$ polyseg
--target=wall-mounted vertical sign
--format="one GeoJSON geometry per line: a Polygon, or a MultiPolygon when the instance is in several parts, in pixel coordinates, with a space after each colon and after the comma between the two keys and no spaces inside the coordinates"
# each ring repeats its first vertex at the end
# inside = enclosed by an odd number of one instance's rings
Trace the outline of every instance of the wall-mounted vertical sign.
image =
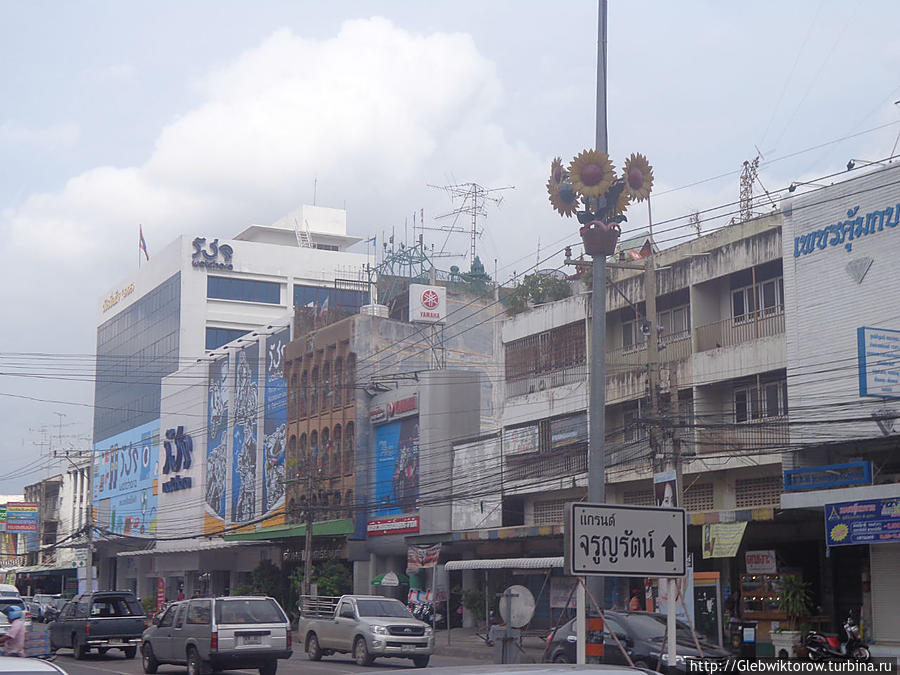
{"type": "Polygon", "coordinates": [[[265,390],[265,401],[263,427],[263,454],[262,513],[267,514],[284,501],[287,394],[287,385],[283,375],[284,360],[283,362],[284,349],[290,338],[290,329],[286,328],[269,336],[266,341],[265,390]]]}
{"type": "Polygon", "coordinates": [[[900,398],[900,331],[867,327],[858,327],[857,334],[859,380],[859,395],[863,397],[900,398]]]}
{"type": "Polygon", "coordinates": [[[205,501],[208,513],[212,516],[212,520],[206,520],[204,531],[209,534],[219,531],[226,512],[226,482],[228,442],[227,434],[229,411],[230,388],[228,380],[229,366],[229,359],[227,356],[211,363],[209,367],[208,391],[207,443],[205,501]]]}
{"type": "Polygon", "coordinates": [[[254,343],[238,352],[235,367],[234,413],[231,488],[232,511],[231,518],[233,522],[246,522],[252,520],[256,513],[257,461],[257,426],[259,383],[258,369],[259,343],[254,343]]]}

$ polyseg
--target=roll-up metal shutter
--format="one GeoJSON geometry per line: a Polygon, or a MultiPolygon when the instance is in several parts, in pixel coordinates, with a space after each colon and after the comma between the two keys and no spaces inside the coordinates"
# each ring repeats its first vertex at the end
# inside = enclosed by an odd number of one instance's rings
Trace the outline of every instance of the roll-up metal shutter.
{"type": "Polygon", "coordinates": [[[900,644],[900,584],[900,543],[870,545],[871,596],[872,600],[872,632],[875,640],[880,644],[900,644]]]}

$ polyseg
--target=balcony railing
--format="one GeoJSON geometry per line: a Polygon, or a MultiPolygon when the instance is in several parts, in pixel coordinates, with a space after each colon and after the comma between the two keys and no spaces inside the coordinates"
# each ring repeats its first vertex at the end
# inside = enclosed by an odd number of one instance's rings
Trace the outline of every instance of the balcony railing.
{"type": "Polygon", "coordinates": [[[765,418],[760,420],[712,428],[698,428],[697,433],[697,448],[700,453],[710,453],[734,450],[744,451],[751,450],[776,452],[785,447],[789,442],[789,430],[786,416],[765,418]]]}
{"type": "Polygon", "coordinates": [[[703,351],[735,345],[757,339],[781,334],[785,332],[784,309],[783,305],[769,309],[760,310],[737,318],[729,318],[721,321],[696,328],[699,351],[703,351]]]}
{"type": "Polygon", "coordinates": [[[579,365],[555,371],[539,374],[532,374],[524,377],[508,380],[506,384],[508,397],[524,395],[564,385],[587,381],[588,373],[586,365],[579,365]]]}
{"type": "MultiPolygon", "coordinates": [[[[670,362],[686,358],[691,355],[691,336],[689,331],[672,335],[663,336],[660,340],[659,358],[661,362],[670,362]]],[[[646,347],[646,341],[632,346],[607,351],[606,361],[608,365],[616,367],[643,367],[647,365],[646,347]]]]}

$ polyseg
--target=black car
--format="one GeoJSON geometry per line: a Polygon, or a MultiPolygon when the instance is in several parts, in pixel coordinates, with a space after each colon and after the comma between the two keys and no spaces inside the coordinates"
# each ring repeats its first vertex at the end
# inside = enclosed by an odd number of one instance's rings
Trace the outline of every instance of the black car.
{"type": "MultiPolygon", "coordinates": [[[[637,667],[657,669],[661,648],[663,652],[662,668],[668,664],[665,657],[666,645],[664,640],[667,618],[664,613],[605,611],[604,640],[604,663],[627,665],[627,661],[609,632],[614,632],[637,667]]],[[[575,663],[577,635],[574,618],[547,637],[548,646],[546,661],[558,663],[575,663]]],[[[686,661],[700,658],[688,625],[678,620],[676,632],[676,670],[687,671],[686,661]]],[[[722,664],[730,658],[729,653],[697,636],[706,660],[722,664]]]]}

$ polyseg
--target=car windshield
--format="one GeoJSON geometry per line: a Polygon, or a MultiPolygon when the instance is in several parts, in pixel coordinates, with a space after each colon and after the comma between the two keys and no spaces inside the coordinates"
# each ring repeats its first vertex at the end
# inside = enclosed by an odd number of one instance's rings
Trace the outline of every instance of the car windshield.
{"type": "Polygon", "coordinates": [[[358,599],[357,604],[360,617],[382,617],[413,618],[407,607],[397,600],[389,599],[358,599]]]}
{"type": "MultiPolygon", "coordinates": [[[[622,617],[630,632],[634,633],[637,639],[648,640],[664,639],[666,629],[666,616],[654,614],[631,614],[622,617]]],[[[678,621],[676,624],[676,637],[691,640],[691,632],[689,627],[685,623],[678,621]]]]}
{"type": "Polygon", "coordinates": [[[272,598],[248,598],[246,599],[220,599],[216,601],[216,622],[221,624],[285,623],[287,619],[279,605],[272,598]]]}

